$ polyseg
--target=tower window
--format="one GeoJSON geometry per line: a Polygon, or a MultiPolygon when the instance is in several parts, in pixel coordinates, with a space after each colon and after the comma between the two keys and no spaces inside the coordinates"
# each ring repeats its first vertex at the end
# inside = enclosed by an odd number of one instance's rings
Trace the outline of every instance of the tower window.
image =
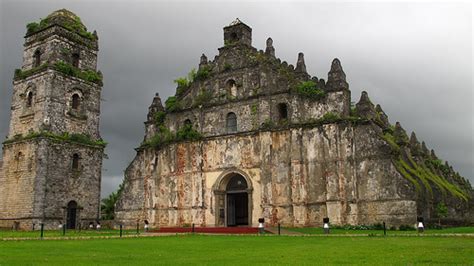
{"type": "Polygon", "coordinates": [[[238,36],[237,33],[233,32],[230,34],[230,38],[232,42],[234,42],[238,40],[238,36]]]}
{"type": "Polygon", "coordinates": [[[284,120],[288,118],[288,111],[287,104],[283,103],[279,103],[281,104],[278,104],[278,110],[279,116],[279,120],[284,120]]]}
{"type": "Polygon", "coordinates": [[[235,113],[232,112],[227,114],[226,123],[226,127],[227,133],[233,133],[237,132],[237,118],[235,114],[235,113]]]}
{"type": "Polygon", "coordinates": [[[37,67],[40,66],[41,58],[41,54],[39,50],[36,50],[34,54],[33,63],[33,67],[37,67]]]}
{"type": "Polygon", "coordinates": [[[16,159],[16,171],[17,171],[21,170],[21,166],[23,159],[24,161],[24,156],[22,152],[18,152],[18,153],[15,159],[16,159]]]}
{"type": "Polygon", "coordinates": [[[33,94],[30,90],[30,92],[28,92],[27,96],[27,100],[26,105],[27,107],[31,107],[33,102],[33,94]]]}
{"type": "Polygon", "coordinates": [[[79,155],[77,154],[73,154],[72,161],[72,170],[78,170],[79,168],[79,155]]]}
{"type": "Polygon", "coordinates": [[[72,65],[77,68],[79,67],[79,63],[80,57],[79,53],[73,53],[72,56],[72,65]]]}
{"type": "Polygon", "coordinates": [[[76,110],[79,109],[80,103],[80,98],[78,94],[73,94],[72,99],[72,103],[71,105],[72,109],[76,110]]]}

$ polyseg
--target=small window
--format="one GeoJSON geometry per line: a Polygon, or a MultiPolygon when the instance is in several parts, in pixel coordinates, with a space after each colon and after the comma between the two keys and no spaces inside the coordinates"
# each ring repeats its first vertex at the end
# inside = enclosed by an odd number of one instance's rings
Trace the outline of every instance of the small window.
{"type": "Polygon", "coordinates": [[[73,154],[72,161],[72,169],[74,170],[78,170],[79,168],[79,155],[77,154],[73,154]]]}
{"type": "Polygon", "coordinates": [[[232,32],[230,36],[231,41],[234,42],[238,40],[238,36],[237,33],[233,32],[232,32]]]}
{"type": "Polygon", "coordinates": [[[237,118],[235,114],[235,113],[232,113],[232,112],[227,115],[226,124],[227,133],[233,133],[237,132],[237,118]]]}
{"type": "Polygon", "coordinates": [[[37,67],[40,66],[41,58],[41,52],[38,50],[36,50],[34,54],[33,63],[33,67],[37,67]]]}
{"type": "Polygon", "coordinates": [[[72,65],[77,68],[79,67],[80,56],[79,53],[73,53],[72,56],[72,65]]]}
{"type": "Polygon", "coordinates": [[[16,159],[16,169],[18,172],[21,168],[22,161],[24,160],[24,156],[22,152],[18,152],[18,153],[15,159],[16,159]]]}
{"type": "Polygon", "coordinates": [[[72,109],[76,110],[79,109],[80,102],[80,98],[78,94],[73,94],[72,99],[72,103],[71,105],[72,109]]]}
{"type": "Polygon", "coordinates": [[[190,119],[186,119],[184,122],[184,126],[192,126],[192,123],[190,119]]]}
{"type": "Polygon", "coordinates": [[[281,104],[278,104],[278,108],[279,118],[280,122],[282,120],[284,120],[288,119],[288,111],[287,104],[283,103],[279,103],[281,104]]]}
{"type": "Polygon", "coordinates": [[[30,90],[30,92],[28,92],[27,97],[27,101],[26,105],[27,107],[31,107],[33,102],[33,94],[30,90]]]}

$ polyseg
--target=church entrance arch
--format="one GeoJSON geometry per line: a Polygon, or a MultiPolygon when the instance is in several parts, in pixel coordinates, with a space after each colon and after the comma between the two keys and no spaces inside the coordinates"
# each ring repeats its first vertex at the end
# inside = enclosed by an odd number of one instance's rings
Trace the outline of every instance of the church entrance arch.
{"type": "Polygon", "coordinates": [[[214,187],[214,194],[216,201],[216,226],[226,226],[230,227],[237,226],[248,226],[252,224],[252,219],[251,215],[252,211],[252,187],[251,182],[245,174],[239,171],[236,170],[232,171],[224,172],[218,179],[214,187]]]}
{"type": "Polygon", "coordinates": [[[67,206],[67,222],[66,220],[67,229],[75,229],[76,227],[77,209],[77,203],[74,201],[70,201],[67,206]]]}
{"type": "Polygon", "coordinates": [[[249,224],[248,217],[248,202],[247,183],[244,177],[240,175],[234,175],[229,181],[227,185],[226,192],[227,226],[234,226],[247,225],[249,224]]]}

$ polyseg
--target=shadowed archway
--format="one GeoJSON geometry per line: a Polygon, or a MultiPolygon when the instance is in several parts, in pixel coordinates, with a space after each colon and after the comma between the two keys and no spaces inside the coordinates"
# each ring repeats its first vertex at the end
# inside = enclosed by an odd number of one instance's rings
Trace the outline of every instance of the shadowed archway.
{"type": "Polygon", "coordinates": [[[248,226],[252,224],[252,185],[250,180],[243,171],[235,170],[230,170],[221,174],[214,186],[213,190],[215,198],[216,222],[216,226],[248,226]]]}
{"type": "Polygon", "coordinates": [[[70,201],[67,206],[67,222],[66,220],[67,229],[75,229],[76,227],[76,222],[78,205],[77,204],[75,201],[70,201]]]}

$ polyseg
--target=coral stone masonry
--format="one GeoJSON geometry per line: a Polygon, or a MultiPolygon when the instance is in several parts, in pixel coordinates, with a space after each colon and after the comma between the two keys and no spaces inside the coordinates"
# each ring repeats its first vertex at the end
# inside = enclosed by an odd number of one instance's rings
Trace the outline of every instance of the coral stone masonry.
{"type": "Polygon", "coordinates": [[[449,217],[457,221],[473,221],[473,191],[469,182],[429,151],[424,142],[420,144],[413,132],[410,139],[400,124],[391,125],[380,105],[374,106],[365,91],[356,105],[351,107],[351,94],[341,63],[337,58],[333,60],[326,80],[312,76],[307,72],[303,53],[298,54],[296,67],[276,58],[272,38],[267,39],[265,51],[252,47],[252,28],[237,19],[224,29],[224,46],[219,49],[219,53],[211,62],[203,53],[197,71],[191,71],[189,77],[177,79],[176,95],[167,99],[164,106],[159,96],[155,96],[147,117],[144,141],[137,149],[136,157],[125,171],[124,187],[116,206],[116,219],[122,224],[133,226],[138,221],[148,220],[152,227],[201,226],[258,226],[258,218],[265,218],[265,224],[291,226],[322,226],[323,218],[328,217],[331,224],[372,224],[386,222],[388,226],[414,225],[418,215],[428,220],[436,217],[436,206],[442,202],[449,208],[449,217]]]}
{"type": "Polygon", "coordinates": [[[40,22],[28,24],[28,31],[25,39],[22,68],[15,71],[11,112],[10,130],[6,140],[3,144],[3,165],[0,176],[0,227],[28,229],[38,228],[42,222],[47,229],[57,228],[60,223],[66,224],[68,228],[77,228],[99,219],[100,207],[100,189],[102,160],[105,143],[100,137],[99,128],[100,100],[102,81],[102,74],[96,71],[98,47],[98,38],[96,33],[89,33],[78,17],[71,12],[63,9],[54,12],[40,22]]]}
{"type": "MultiPolygon", "coordinates": [[[[439,206],[447,206],[449,220],[455,223],[472,223],[474,219],[474,194],[471,184],[417,138],[415,133],[408,135],[398,121],[393,126],[380,105],[374,105],[365,91],[355,105],[351,105],[351,92],[340,60],[333,59],[326,79],[310,75],[307,71],[303,52],[297,54],[295,67],[277,58],[272,38],[267,38],[265,50],[259,50],[252,46],[252,28],[237,19],[224,29],[224,43],[212,61],[202,54],[197,69],[178,79],[176,93],[163,103],[157,93],[148,111],[143,142],[136,149],[136,156],[126,169],[123,187],[115,207],[116,223],[135,227],[137,223],[147,221],[151,228],[196,226],[203,227],[256,226],[263,217],[265,225],[302,226],[322,226],[324,218],[334,225],[368,225],[385,222],[389,226],[414,225],[419,216],[426,221],[437,219],[439,206]]],[[[38,228],[41,223],[48,229],[53,229],[64,223],[69,228],[83,227],[99,219],[100,207],[101,168],[105,144],[99,133],[100,100],[103,76],[97,69],[98,37],[96,32],[90,32],[73,12],[62,9],[54,12],[43,20],[27,24],[22,65],[14,74],[9,135],[3,143],[3,157],[0,163],[0,227],[26,229],[38,228]]]]}

